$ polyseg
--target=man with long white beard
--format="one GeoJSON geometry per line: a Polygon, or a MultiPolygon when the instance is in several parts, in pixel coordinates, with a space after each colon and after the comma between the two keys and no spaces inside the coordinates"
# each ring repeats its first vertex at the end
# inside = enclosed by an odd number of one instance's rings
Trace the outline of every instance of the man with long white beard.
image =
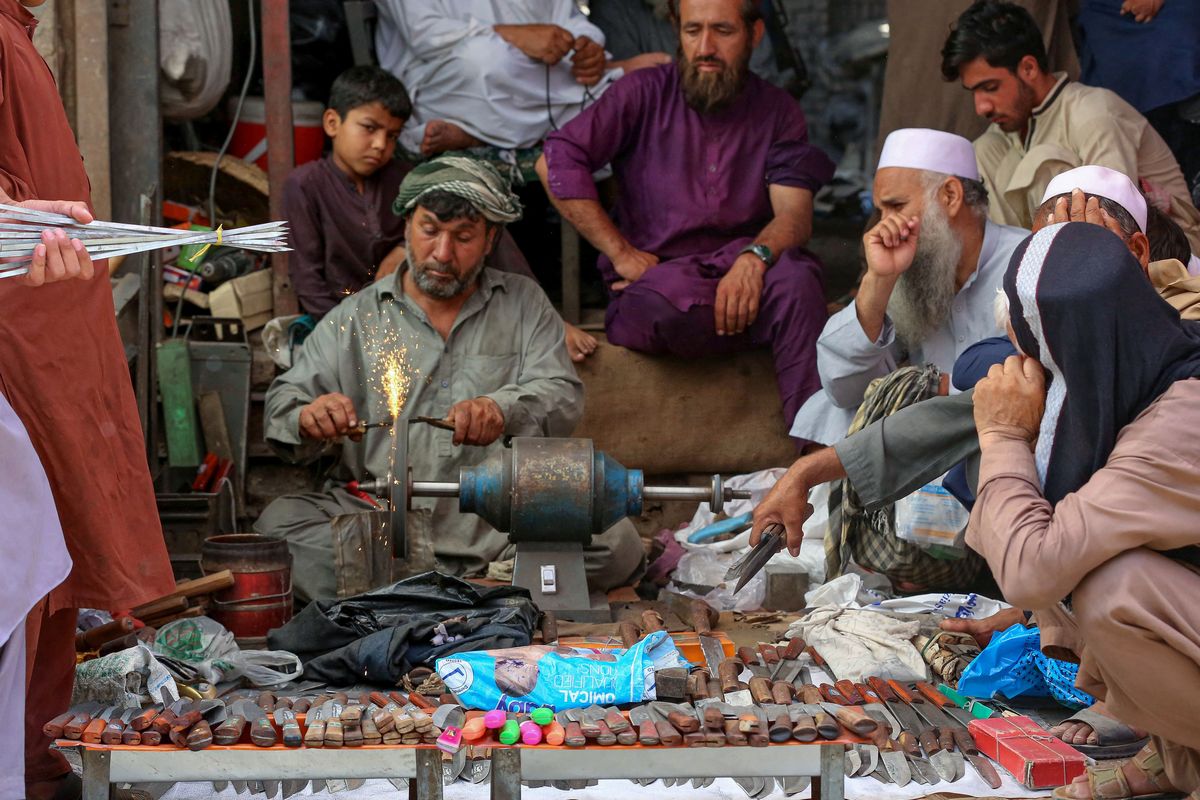
{"type": "Polygon", "coordinates": [[[831,445],[843,438],[871,382],[907,362],[915,366],[931,364],[941,370],[941,394],[949,390],[949,370],[960,353],[982,338],[998,335],[992,305],[1009,257],[1028,231],[989,222],[987,192],[981,184],[971,143],[961,136],[928,129],[901,129],[887,136],[874,181],[874,200],[883,217],[863,238],[867,269],[854,302],[828,320],[817,343],[818,366],[823,389],[807,401],[796,416],[791,436],[831,445]]]}

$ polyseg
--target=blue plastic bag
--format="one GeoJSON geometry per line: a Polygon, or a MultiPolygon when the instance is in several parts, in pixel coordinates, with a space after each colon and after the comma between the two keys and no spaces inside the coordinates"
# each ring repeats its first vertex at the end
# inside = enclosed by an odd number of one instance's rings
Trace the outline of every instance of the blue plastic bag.
{"type": "Polygon", "coordinates": [[[657,669],[688,666],[667,632],[660,631],[651,634],[628,650],[598,650],[545,646],[531,646],[501,650],[459,653],[436,661],[436,670],[448,689],[468,708],[489,710],[495,708],[524,714],[539,706],[556,710],[635,703],[654,698],[654,674],[657,669]]]}
{"type": "Polygon", "coordinates": [[[1078,665],[1046,657],[1040,650],[1040,632],[1038,628],[1015,624],[1008,629],[993,636],[985,649],[967,666],[959,680],[958,691],[971,697],[990,698],[1002,694],[1009,698],[1050,696],[1067,707],[1086,707],[1094,703],[1094,698],[1074,687],[1078,665]]]}

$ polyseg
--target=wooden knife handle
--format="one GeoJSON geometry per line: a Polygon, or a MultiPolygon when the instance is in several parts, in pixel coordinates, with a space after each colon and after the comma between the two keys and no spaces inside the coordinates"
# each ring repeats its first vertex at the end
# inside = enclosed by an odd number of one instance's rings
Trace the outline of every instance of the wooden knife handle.
{"type": "Polygon", "coordinates": [[[719,731],[713,730],[708,730],[705,734],[705,741],[704,746],[709,747],[724,747],[727,743],[723,729],[719,731]]]}
{"type": "Polygon", "coordinates": [[[931,727],[921,732],[918,736],[919,743],[927,755],[931,755],[942,749],[933,728],[931,727]]]}
{"type": "Polygon", "coordinates": [[[774,647],[768,644],[761,643],[756,647],[762,659],[764,664],[770,666],[779,662],[779,656],[774,647]]]}
{"type": "Polygon", "coordinates": [[[603,720],[597,720],[595,724],[599,732],[595,742],[602,746],[611,746],[617,744],[617,736],[611,730],[603,720]]]}
{"type": "Polygon", "coordinates": [[[62,737],[64,732],[64,726],[74,718],[75,714],[72,712],[67,712],[56,717],[44,724],[43,728],[43,732],[48,738],[57,739],[62,737]]]}
{"type": "Polygon", "coordinates": [[[818,731],[814,718],[809,715],[798,715],[792,724],[792,738],[798,741],[805,743],[815,741],[818,735],[818,731]]]}
{"type": "Polygon", "coordinates": [[[762,733],[762,723],[757,713],[744,713],[737,716],[738,730],[744,734],[758,733],[762,733]]]}
{"type": "Polygon", "coordinates": [[[642,624],[641,626],[647,635],[656,632],[665,630],[664,620],[659,613],[652,609],[646,609],[641,616],[642,624]]]}
{"type": "Polygon", "coordinates": [[[755,676],[750,678],[749,685],[749,690],[754,703],[758,705],[767,705],[774,702],[771,683],[768,678],[760,676],[755,676]]]}
{"type": "Polygon", "coordinates": [[[823,739],[830,740],[837,739],[841,732],[839,725],[835,718],[827,712],[822,712],[814,715],[813,719],[818,733],[823,739]]]}
{"type": "Polygon", "coordinates": [[[810,646],[806,648],[806,652],[809,653],[815,665],[823,668],[828,665],[824,659],[814,647],[810,646]]]}
{"type": "Polygon", "coordinates": [[[954,751],[955,747],[955,741],[953,737],[953,729],[948,726],[943,726],[938,729],[938,738],[941,749],[949,751],[954,751]]]}
{"type": "Polygon", "coordinates": [[[689,603],[689,614],[693,628],[698,635],[711,635],[714,626],[719,618],[718,613],[702,600],[694,599],[689,603]]]}
{"type": "Polygon", "coordinates": [[[875,676],[871,676],[866,679],[868,684],[883,701],[897,700],[896,696],[885,681],[880,678],[875,676]]]}
{"type": "Polygon", "coordinates": [[[828,684],[821,684],[819,690],[823,701],[844,705],[848,704],[848,701],[835,686],[828,684]]]}
{"type": "MultiPolygon", "coordinates": [[[[276,701],[275,695],[267,690],[259,694],[256,700],[256,704],[269,714],[273,711],[276,701]]],[[[343,703],[346,701],[343,698],[343,703]]]]}
{"type": "MultiPolygon", "coordinates": [[[[298,715],[303,713],[306,714],[312,706],[310,698],[298,698],[293,702],[292,710],[298,715]]],[[[381,708],[387,704],[385,696],[380,693],[372,693],[375,694],[379,694],[380,698],[386,701],[382,704],[378,704],[381,708]]]]}
{"type": "Polygon", "coordinates": [[[724,729],[724,716],[720,710],[711,706],[704,708],[703,715],[705,729],[723,731],[724,729]]]}
{"type": "Polygon", "coordinates": [[[899,746],[909,755],[916,756],[920,754],[920,745],[914,734],[904,729],[897,738],[899,746]]]}
{"type": "Polygon", "coordinates": [[[793,735],[793,727],[789,716],[786,712],[776,716],[776,717],[770,724],[767,731],[768,737],[771,742],[779,743],[787,741],[791,739],[793,735]]]}
{"type": "Polygon", "coordinates": [[[160,744],[162,739],[161,735],[156,731],[151,728],[145,730],[140,733],[141,737],[141,744],[147,746],[156,746],[160,744]]]}
{"type": "Polygon", "coordinates": [[[656,746],[660,744],[660,738],[656,727],[653,721],[649,719],[644,719],[639,723],[637,731],[638,742],[644,746],[656,746]]]}
{"type": "Polygon", "coordinates": [[[617,709],[613,709],[606,712],[604,720],[612,732],[617,734],[633,729],[630,723],[617,709]]]}
{"type": "Polygon", "coordinates": [[[887,682],[888,687],[903,701],[911,705],[914,700],[913,694],[897,681],[890,679],[887,682]]]}
{"type": "MultiPolygon", "coordinates": [[[[722,692],[726,693],[738,691],[740,687],[740,676],[742,665],[738,661],[731,659],[727,659],[719,663],[718,670],[718,674],[722,692]]],[[[751,678],[751,688],[755,679],[751,678]]]]}
{"type": "Polygon", "coordinates": [[[569,747],[582,747],[586,745],[586,738],[582,730],[579,722],[574,720],[568,720],[564,728],[564,744],[569,747]]]}
{"type": "Polygon", "coordinates": [[[733,719],[725,720],[722,716],[723,733],[727,744],[731,746],[744,746],[748,744],[746,734],[739,730],[739,725],[738,720],[733,719]]]}
{"type": "Polygon", "coordinates": [[[782,656],[783,660],[794,660],[798,658],[803,654],[806,644],[802,638],[797,637],[793,637],[789,639],[783,651],[782,656]]]}
{"type": "Polygon", "coordinates": [[[171,728],[178,716],[169,709],[164,709],[151,723],[150,729],[154,731],[159,735],[160,739],[168,739],[171,728]]]}
{"type": "Polygon", "coordinates": [[[683,743],[689,747],[707,747],[707,735],[699,731],[693,731],[682,735],[683,743]]]}
{"type": "Polygon", "coordinates": [[[91,720],[91,715],[86,712],[77,712],[73,714],[71,719],[64,724],[63,729],[63,734],[66,738],[76,740],[80,739],[84,730],[91,720]]]}
{"type": "Polygon", "coordinates": [[[242,736],[246,723],[246,719],[239,714],[228,718],[217,727],[213,733],[215,743],[222,746],[227,746],[235,744],[239,742],[242,736]]]}
{"type": "MultiPolygon", "coordinates": [[[[272,747],[277,743],[278,739],[276,731],[270,720],[264,717],[254,721],[251,727],[250,736],[252,743],[260,747],[272,747]]],[[[342,726],[340,720],[328,720],[326,724],[324,741],[326,745],[331,745],[330,734],[336,728],[337,733],[336,740],[336,746],[342,746],[342,726]]]]}
{"type": "Polygon", "coordinates": [[[134,746],[142,744],[142,734],[128,727],[122,732],[121,744],[129,746],[134,746]]]}
{"type": "Polygon", "coordinates": [[[916,683],[915,687],[918,692],[941,709],[947,705],[953,705],[950,700],[933,686],[927,682],[922,681],[916,683]]]}
{"type": "Polygon", "coordinates": [[[169,738],[172,742],[181,747],[186,746],[188,733],[192,727],[202,720],[203,718],[199,711],[192,710],[181,716],[177,717],[171,727],[169,738]]]}
{"type": "Polygon", "coordinates": [[[391,701],[389,697],[382,692],[375,691],[370,693],[369,698],[371,703],[373,703],[382,709],[388,705],[391,701]]]}
{"type": "Polygon", "coordinates": [[[624,648],[628,649],[633,647],[640,639],[640,630],[636,624],[628,620],[624,620],[619,623],[618,628],[618,634],[624,648]]]}
{"type": "Polygon", "coordinates": [[[413,691],[408,697],[408,701],[418,708],[427,711],[431,711],[436,710],[437,705],[418,692],[413,691]]]}
{"type": "Polygon", "coordinates": [[[777,681],[771,685],[771,702],[781,705],[788,705],[792,703],[794,699],[794,690],[791,684],[781,681],[777,681]]]}
{"type": "Polygon", "coordinates": [[[860,736],[866,736],[875,732],[879,726],[878,722],[867,715],[858,706],[840,706],[835,715],[839,722],[849,730],[860,736]]]}
{"type": "Polygon", "coordinates": [[[201,719],[188,731],[185,742],[188,749],[194,751],[202,750],[212,745],[213,741],[213,734],[209,724],[206,720],[201,719]]]}
{"type": "Polygon", "coordinates": [[[854,705],[860,705],[864,702],[857,691],[854,683],[848,680],[840,680],[835,683],[835,686],[849,704],[854,705]]]}
{"type": "Polygon", "coordinates": [[[101,735],[101,741],[103,744],[110,745],[120,744],[125,726],[119,719],[113,718],[108,721],[101,735]]]}
{"type": "Polygon", "coordinates": [[[824,699],[821,694],[818,688],[810,684],[806,684],[801,687],[800,694],[801,702],[805,704],[818,704],[822,703],[824,699]]]}
{"type": "Polygon", "coordinates": [[[683,735],[668,722],[664,720],[659,720],[654,723],[660,743],[665,746],[678,746],[683,743],[683,735]]]}
{"type": "Polygon", "coordinates": [[[744,666],[748,667],[759,663],[758,657],[753,648],[744,646],[737,649],[737,656],[744,666]]]}
{"type": "Polygon", "coordinates": [[[694,716],[678,711],[674,710],[667,713],[667,722],[683,734],[693,733],[700,730],[700,721],[694,716]]]}
{"type": "Polygon", "coordinates": [[[865,684],[858,683],[853,685],[864,703],[883,703],[882,697],[870,687],[865,684]]]}

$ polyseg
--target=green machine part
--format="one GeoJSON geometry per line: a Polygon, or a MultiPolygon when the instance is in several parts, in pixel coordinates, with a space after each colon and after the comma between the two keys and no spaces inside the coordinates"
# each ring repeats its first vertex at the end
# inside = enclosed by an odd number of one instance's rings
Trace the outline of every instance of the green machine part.
{"type": "Polygon", "coordinates": [[[158,345],[157,362],[158,385],[163,407],[163,418],[167,444],[168,462],[171,467],[198,467],[202,459],[199,443],[199,430],[192,384],[190,359],[188,342],[183,338],[166,340],[158,345]]]}

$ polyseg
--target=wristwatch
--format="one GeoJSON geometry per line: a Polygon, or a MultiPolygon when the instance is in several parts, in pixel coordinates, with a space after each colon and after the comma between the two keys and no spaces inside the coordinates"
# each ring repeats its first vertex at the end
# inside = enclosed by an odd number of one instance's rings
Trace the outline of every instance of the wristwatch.
{"type": "Polygon", "coordinates": [[[775,257],[770,248],[763,244],[754,243],[746,246],[739,251],[739,255],[747,253],[750,253],[762,260],[767,267],[771,267],[775,261],[775,257]]]}

